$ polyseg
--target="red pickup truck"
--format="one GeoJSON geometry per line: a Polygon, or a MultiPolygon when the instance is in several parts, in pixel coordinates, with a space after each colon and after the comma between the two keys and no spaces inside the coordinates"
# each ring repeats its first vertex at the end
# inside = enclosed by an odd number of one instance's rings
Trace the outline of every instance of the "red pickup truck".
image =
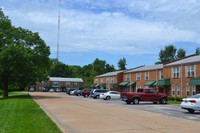
{"type": "Polygon", "coordinates": [[[135,104],[139,104],[140,101],[152,101],[155,105],[158,101],[161,104],[166,104],[168,100],[167,95],[163,93],[158,93],[155,89],[151,88],[141,88],[136,90],[138,91],[136,92],[123,92],[121,93],[121,97],[122,101],[126,102],[127,104],[131,104],[131,103],[135,104]]]}

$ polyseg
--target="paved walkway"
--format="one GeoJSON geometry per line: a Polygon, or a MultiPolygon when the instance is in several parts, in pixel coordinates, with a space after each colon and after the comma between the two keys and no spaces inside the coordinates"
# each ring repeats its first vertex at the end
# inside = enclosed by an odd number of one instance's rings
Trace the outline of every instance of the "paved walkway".
{"type": "Polygon", "coordinates": [[[97,103],[84,100],[71,96],[69,96],[63,93],[55,93],[31,92],[30,94],[35,100],[46,112],[55,122],[60,128],[64,133],[195,133],[199,132],[200,121],[198,122],[170,116],[143,111],[135,109],[127,108],[101,103],[97,103]]]}

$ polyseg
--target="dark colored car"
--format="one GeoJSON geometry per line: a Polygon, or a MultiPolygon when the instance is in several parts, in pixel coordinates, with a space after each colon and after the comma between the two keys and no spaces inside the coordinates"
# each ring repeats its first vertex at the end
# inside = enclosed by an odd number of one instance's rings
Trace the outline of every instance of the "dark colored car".
{"type": "Polygon", "coordinates": [[[82,96],[87,97],[90,95],[91,90],[89,89],[85,89],[83,90],[82,91],[82,96]]]}
{"type": "Polygon", "coordinates": [[[74,95],[79,96],[82,94],[82,89],[79,89],[75,91],[74,94],[74,95]]]}
{"type": "Polygon", "coordinates": [[[95,89],[90,93],[92,94],[90,94],[92,98],[97,99],[101,98],[100,97],[100,94],[103,93],[105,93],[109,90],[103,89],[95,89]]]}

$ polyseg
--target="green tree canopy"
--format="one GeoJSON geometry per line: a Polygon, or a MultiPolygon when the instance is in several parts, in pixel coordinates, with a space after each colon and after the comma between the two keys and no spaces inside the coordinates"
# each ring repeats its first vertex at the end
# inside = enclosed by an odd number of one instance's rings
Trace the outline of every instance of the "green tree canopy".
{"type": "Polygon", "coordinates": [[[186,53],[187,52],[183,49],[179,49],[177,52],[177,48],[175,46],[171,45],[167,45],[166,47],[165,45],[165,48],[160,50],[159,55],[159,61],[154,64],[162,64],[167,62],[172,61],[176,59],[178,59],[184,57],[185,57],[186,53]]]}
{"type": "Polygon", "coordinates": [[[195,54],[200,54],[200,47],[196,48],[196,50],[195,54]]]}
{"type": "Polygon", "coordinates": [[[50,66],[50,62],[49,57],[50,53],[50,49],[40,37],[38,33],[34,33],[31,31],[20,27],[18,28],[12,26],[11,21],[6,17],[1,9],[0,10],[0,63],[0,80],[2,81],[2,85],[4,90],[4,97],[8,97],[8,88],[9,84],[13,83],[18,84],[23,87],[42,80],[47,79],[48,74],[48,70],[50,66]]]}
{"type": "Polygon", "coordinates": [[[124,58],[120,59],[118,62],[118,66],[119,70],[126,70],[126,64],[127,66],[126,61],[126,59],[124,58]]]}

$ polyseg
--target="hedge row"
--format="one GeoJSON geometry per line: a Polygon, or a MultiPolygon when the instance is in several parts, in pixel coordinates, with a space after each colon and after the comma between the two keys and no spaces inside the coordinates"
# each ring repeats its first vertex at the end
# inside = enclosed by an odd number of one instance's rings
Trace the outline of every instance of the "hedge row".
{"type": "Polygon", "coordinates": [[[169,96],[168,95],[168,100],[171,101],[177,101],[179,102],[183,99],[181,97],[169,96]]]}

